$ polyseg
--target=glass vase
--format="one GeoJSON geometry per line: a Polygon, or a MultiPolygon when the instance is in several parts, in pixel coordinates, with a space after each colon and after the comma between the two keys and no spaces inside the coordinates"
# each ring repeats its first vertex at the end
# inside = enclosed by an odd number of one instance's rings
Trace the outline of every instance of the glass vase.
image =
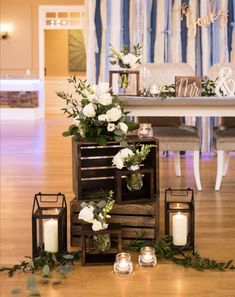
{"type": "Polygon", "coordinates": [[[124,73],[120,73],[119,76],[118,84],[120,89],[121,93],[125,93],[127,90],[129,86],[129,73],[122,72],[124,73]]]}
{"type": "Polygon", "coordinates": [[[108,251],[111,247],[111,245],[110,234],[97,234],[93,236],[94,244],[94,249],[100,252],[100,253],[108,251]]]}
{"type": "Polygon", "coordinates": [[[142,175],[140,172],[134,172],[127,175],[126,179],[127,187],[129,191],[138,191],[142,188],[143,184],[143,180],[142,175]]]}

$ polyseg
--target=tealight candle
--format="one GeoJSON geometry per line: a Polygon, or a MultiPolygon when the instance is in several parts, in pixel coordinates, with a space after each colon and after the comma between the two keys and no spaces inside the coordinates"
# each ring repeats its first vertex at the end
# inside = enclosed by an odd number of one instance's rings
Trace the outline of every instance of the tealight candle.
{"type": "Polygon", "coordinates": [[[157,263],[157,259],[155,253],[155,249],[153,247],[147,246],[142,248],[141,247],[139,258],[139,265],[143,267],[155,267],[157,263]]]}
{"type": "Polygon", "coordinates": [[[127,275],[131,273],[133,269],[133,265],[131,261],[131,257],[129,253],[125,253],[123,252],[116,255],[116,259],[114,265],[114,270],[115,274],[120,275],[127,275]]]}

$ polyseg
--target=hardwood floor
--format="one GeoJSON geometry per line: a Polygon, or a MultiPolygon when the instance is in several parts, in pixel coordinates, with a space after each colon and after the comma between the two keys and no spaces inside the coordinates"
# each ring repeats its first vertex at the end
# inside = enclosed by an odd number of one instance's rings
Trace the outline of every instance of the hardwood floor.
{"type": "MultiPolygon", "coordinates": [[[[65,194],[68,202],[74,198],[72,191],[71,162],[71,138],[62,138],[61,133],[67,128],[69,121],[62,115],[48,116],[44,119],[34,122],[1,122],[1,189],[0,212],[0,264],[13,264],[22,259],[26,255],[31,255],[31,211],[34,194],[40,191],[46,193],[56,193],[60,191],[65,194]]],[[[50,297],[71,297],[75,296],[90,297],[111,296],[115,297],[160,296],[185,297],[201,296],[214,297],[235,297],[235,271],[223,272],[198,272],[180,267],[167,261],[159,260],[156,269],[142,269],[137,266],[136,255],[134,255],[134,273],[129,277],[118,277],[113,274],[111,266],[103,267],[82,267],[77,263],[75,269],[58,287],[39,285],[41,296],[50,297]]],[[[196,249],[204,256],[223,261],[235,258],[235,157],[233,154],[227,177],[223,178],[222,185],[220,192],[215,192],[214,188],[216,169],[216,160],[214,156],[202,157],[200,164],[203,192],[196,192],[196,249]]],[[[164,189],[168,187],[196,187],[194,182],[192,166],[192,154],[182,158],[182,178],[177,178],[174,173],[172,156],[166,158],[162,157],[160,163],[161,206],[160,227],[163,235],[163,209],[164,189]]],[[[21,273],[10,279],[4,272],[0,274],[0,297],[12,296],[10,292],[12,288],[21,287],[23,291],[17,296],[29,296],[26,287],[27,275],[21,273]]]]}

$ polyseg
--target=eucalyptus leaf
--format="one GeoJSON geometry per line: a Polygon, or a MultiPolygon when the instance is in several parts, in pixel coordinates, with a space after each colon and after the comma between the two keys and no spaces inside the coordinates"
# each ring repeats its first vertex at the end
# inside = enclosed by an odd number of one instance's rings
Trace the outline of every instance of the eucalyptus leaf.
{"type": "Polygon", "coordinates": [[[45,264],[42,270],[43,277],[44,276],[49,276],[50,274],[50,269],[49,265],[46,264],[46,266],[45,264]]]}
{"type": "Polygon", "coordinates": [[[28,289],[32,289],[36,287],[36,280],[34,275],[30,275],[28,278],[27,283],[27,287],[28,289]]]}
{"type": "Polygon", "coordinates": [[[105,208],[106,202],[105,200],[100,200],[102,201],[99,201],[97,205],[98,205],[98,207],[102,209],[104,206],[105,208]]]}
{"type": "Polygon", "coordinates": [[[82,207],[80,208],[83,208],[87,206],[87,203],[86,202],[82,202],[80,206],[82,207]]]}
{"type": "Polygon", "coordinates": [[[67,273],[72,271],[74,268],[74,266],[70,263],[65,263],[67,264],[63,265],[59,268],[60,273],[64,275],[64,274],[68,274],[67,273]]]}
{"type": "Polygon", "coordinates": [[[11,290],[11,294],[14,294],[12,295],[17,294],[18,294],[22,291],[21,290],[20,288],[15,288],[11,290]]]}
{"type": "Polygon", "coordinates": [[[74,258],[74,256],[70,254],[65,254],[67,255],[63,255],[63,258],[67,260],[73,260],[74,258]]]}
{"type": "Polygon", "coordinates": [[[41,296],[40,292],[38,290],[35,290],[31,291],[29,296],[41,296]]]}
{"type": "Polygon", "coordinates": [[[51,283],[53,284],[51,285],[57,285],[61,283],[61,280],[57,279],[52,279],[51,283]]]}
{"type": "Polygon", "coordinates": [[[49,280],[44,278],[41,278],[39,281],[40,284],[45,285],[49,283],[49,280]]]}
{"type": "Polygon", "coordinates": [[[52,260],[56,263],[58,263],[58,261],[55,254],[53,252],[52,256],[52,260]]]}

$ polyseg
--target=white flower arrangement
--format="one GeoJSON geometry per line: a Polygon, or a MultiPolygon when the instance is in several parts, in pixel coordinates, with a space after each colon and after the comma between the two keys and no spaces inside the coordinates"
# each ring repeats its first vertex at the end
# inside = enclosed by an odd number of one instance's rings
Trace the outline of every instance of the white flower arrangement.
{"type": "Polygon", "coordinates": [[[138,44],[133,46],[133,52],[129,52],[129,49],[127,45],[124,45],[121,49],[121,51],[119,51],[115,49],[111,46],[111,53],[109,57],[110,59],[110,63],[113,65],[119,65],[121,69],[122,68],[130,69],[130,68],[134,69],[137,65],[141,63],[141,46],[138,44]]]}
{"type": "Polygon", "coordinates": [[[108,194],[107,198],[98,202],[91,201],[87,203],[82,201],[81,205],[81,209],[78,216],[79,219],[92,224],[92,230],[94,231],[98,231],[103,230],[108,228],[108,224],[107,221],[111,216],[108,214],[111,210],[115,202],[115,200],[111,198],[113,197],[113,193],[111,190],[108,194]]]}
{"type": "Polygon", "coordinates": [[[91,86],[85,81],[79,80],[78,83],[75,77],[67,80],[74,85],[75,91],[79,96],[75,98],[67,93],[63,92],[57,92],[58,96],[66,101],[66,107],[62,109],[68,116],[73,118],[73,123],[66,132],[63,133],[64,136],[68,136],[72,135],[75,136],[75,140],[79,140],[83,139],[96,142],[100,145],[106,145],[107,141],[116,141],[125,145],[126,135],[128,131],[128,127],[133,124],[126,122],[126,114],[129,112],[124,112],[124,109],[117,97],[111,95],[108,83],[100,83],[97,85],[91,86]]]}
{"type": "Polygon", "coordinates": [[[127,167],[127,169],[131,171],[135,171],[139,170],[141,162],[145,160],[150,151],[151,148],[157,146],[155,145],[149,144],[151,145],[142,145],[140,150],[134,145],[131,146],[120,150],[114,157],[112,161],[113,166],[115,166],[119,169],[122,169],[123,167],[127,167]]]}

